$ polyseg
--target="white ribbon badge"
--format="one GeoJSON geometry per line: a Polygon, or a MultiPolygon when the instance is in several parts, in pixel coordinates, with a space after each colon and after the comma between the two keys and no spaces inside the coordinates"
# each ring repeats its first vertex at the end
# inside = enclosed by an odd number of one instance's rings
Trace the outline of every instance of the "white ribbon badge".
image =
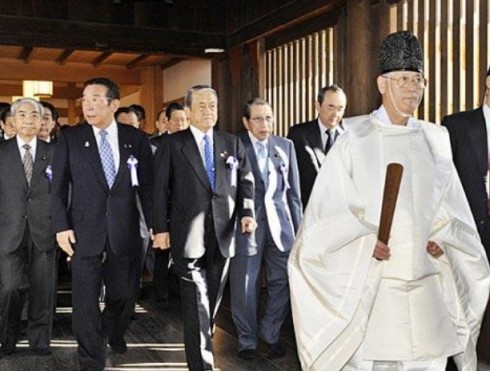
{"type": "Polygon", "coordinates": [[[231,156],[229,156],[226,161],[226,164],[230,167],[231,173],[231,187],[236,187],[237,185],[237,171],[239,163],[237,159],[235,157],[231,156]]]}
{"type": "Polygon", "coordinates": [[[288,168],[285,163],[281,163],[280,168],[281,174],[282,174],[286,190],[290,189],[290,185],[288,179],[288,168]]]}
{"type": "Polygon", "coordinates": [[[137,171],[138,161],[133,155],[130,155],[127,161],[128,168],[130,172],[131,182],[132,186],[139,186],[137,171]]]}

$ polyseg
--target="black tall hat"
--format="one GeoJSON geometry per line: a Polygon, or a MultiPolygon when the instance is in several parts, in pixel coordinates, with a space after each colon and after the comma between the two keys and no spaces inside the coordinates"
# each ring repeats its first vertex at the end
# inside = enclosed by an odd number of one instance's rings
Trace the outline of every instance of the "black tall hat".
{"type": "Polygon", "coordinates": [[[388,35],[383,41],[380,48],[379,61],[381,75],[392,71],[413,71],[423,73],[423,57],[420,45],[416,36],[409,31],[400,31],[388,35]]]}

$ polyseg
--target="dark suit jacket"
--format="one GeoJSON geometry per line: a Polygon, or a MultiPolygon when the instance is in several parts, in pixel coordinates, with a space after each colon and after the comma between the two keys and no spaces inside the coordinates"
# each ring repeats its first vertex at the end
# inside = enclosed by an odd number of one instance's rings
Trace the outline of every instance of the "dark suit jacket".
{"type": "Polygon", "coordinates": [[[214,156],[216,172],[216,189],[214,193],[209,184],[203,161],[191,130],[190,128],[165,137],[164,141],[155,154],[155,181],[153,213],[153,228],[155,233],[170,232],[172,253],[175,257],[198,258],[204,255],[206,249],[204,240],[205,232],[205,221],[212,212],[214,228],[221,253],[224,257],[232,257],[235,253],[235,241],[234,237],[237,219],[246,216],[254,216],[253,208],[254,188],[253,177],[249,163],[245,156],[245,149],[238,137],[213,129],[214,156]],[[231,185],[232,169],[225,161],[233,156],[239,163],[236,172],[236,187],[231,185]]]}
{"type": "Polygon", "coordinates": [[[296,156],[293,143],[285,138],[274,136],[269,136],[268,143],[269,183],[265,183],[262,178],[254,147],[247,132],[243,132],[238,135],[245,146],[247,157],[250,161],[255,180],[255,214],[258,226],[254,234],[248,236],[237,232],[237,254],[248,255],[254,255],[265,246],[265,239],[267,235],[267,226],[277,249],[287,252],[291,250],[294,241],[295,235],[300,223],[302,215],[302,207],[300,195],[299,177],[296,156]]]}
{"type": "Polygon", "coordinates": [[[14,251],[21,243],[27,227],[37,249],[47,251],[55,248],[55,242],[51,227],[50,198],[50,182],[46,172],[48,165],[51,164],[54,147],[38,139],[34,163],[33,173],[30,186],[27,183],[21,156],[15,137],[0,143],[0,252],[7,253],[14,251]]]}
{"type": "Polygon", "coordinates": [[[487,193],[485,183],[488,167],[488,155],[487,132],[482,108],[470,111],[462,112],[447,116],[443,119],[442,124],[449,130],[454,162],[470,205],[471,210],[479,230],[482,228],[488,218],[487,213],[487,193]]]}
{"type": "Polygon", "coordinates": [[[139,226],[139,216],[136,200],[136,192],[140,198],[147,225],[150,226],[152,183],[152,154],[148,139],[144,133],[130,126],[118,124],[118,134],[120,157],[120,164],[113,187],[109,189],[105,177],[93,129],[89,124],[83,124],[60,131],[53,162],[52,206],[53,228],[55,233],[71,229],[75,231],[76,242],[74,246],[75,254],[83,256],[95,256],[103,251],[107,237],[114,253],[118,255],[137,255],[141,253],[141,244],[139,226]],[[132,154],[138,161],[137,168],[139,187],[132,187],[127,160],[132,154]],[[68,205],[68,190],[71,189],[70,205],[68,205]]]}
{"type": "Polygon", "coordinates": [[[288,138],[293,141],[295,148],[297,157],[300,176],[301,197],[304,209],[306,208],[313,186],[315,180],[325,157],[322,141],[322,134],[319,130],[318,125],[318,118],[312,121],[295,125],[290,128],[288,138]]]}

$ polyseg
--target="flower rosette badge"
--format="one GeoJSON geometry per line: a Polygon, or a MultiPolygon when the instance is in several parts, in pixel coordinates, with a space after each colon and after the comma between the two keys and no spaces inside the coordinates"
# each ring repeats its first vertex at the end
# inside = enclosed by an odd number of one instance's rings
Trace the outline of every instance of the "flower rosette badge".
{"type": "Polygon", "coordinates": [[[49,183],[51,184],[53,176],[52,166],[50,165],[49,164],[46,168],[45,173],[46,178],[47,178],[49,183]]]}
{"type": "Polygon", "coordinates": [[[134,187],[139,185],[138,176],[137,172],[138,160],[132,155],[130,155],[127,161],[128,168],[130,172],[131,185],[134,187]]]}
{"type": "Polygon", "coordinates": [[[281,173],[284,180],[285,188],[286,190],[290,189],[290,185],[288,179],[288,172],[289,170],[286,164],[285,163],[281,163],[279,167],[280,173],[281,173]]]}

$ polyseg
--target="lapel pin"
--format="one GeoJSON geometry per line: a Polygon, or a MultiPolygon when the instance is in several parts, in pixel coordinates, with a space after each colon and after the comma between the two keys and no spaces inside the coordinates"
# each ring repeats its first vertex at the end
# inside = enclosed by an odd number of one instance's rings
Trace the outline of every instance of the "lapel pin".
{"type": "Polygon", "coordinates": [[[226,150],[224,150],[220,152],[220,158],[225,159],[223,158],[227,157],[228,154],[226,150]]]}
{"type": "Polygon", "coordinates": [[[47,156],[43,155],[41,158],[41,160],[46,161],[47,160],[47,156]]]}
{"type": "Polygon", "coordinates": [[[84,143],[84,147],[86,148],[90,147],[90,145],[89,141],[87,141],[84,143]]]}
{"type": "Polygon", "coordinates": [[[132,148],[132,144],[125,144],[122,146],[126,149],[131,149],[132,148]]]}

